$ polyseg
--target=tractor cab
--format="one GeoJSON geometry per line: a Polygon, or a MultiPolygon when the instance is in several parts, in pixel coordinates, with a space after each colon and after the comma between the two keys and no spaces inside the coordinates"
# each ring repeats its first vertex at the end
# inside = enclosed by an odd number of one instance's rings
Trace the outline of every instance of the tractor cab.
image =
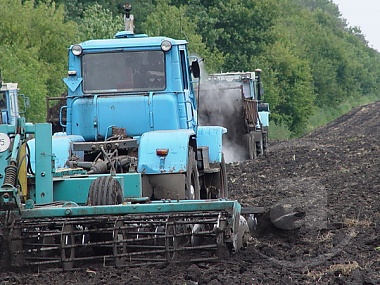
{"type": "Polygon", "coordinates": [[[21,113],[24,113],[20,109],[18,100],[21,95],[24,100],[24,106],[27,107],[28,103],[28,98],[23,95],[24,94],[19,94],[18,83],[5,83],[1,82],[0,97],[0,124],[8,124],[15,125],[17,118],[19,118],[21,113]]]}

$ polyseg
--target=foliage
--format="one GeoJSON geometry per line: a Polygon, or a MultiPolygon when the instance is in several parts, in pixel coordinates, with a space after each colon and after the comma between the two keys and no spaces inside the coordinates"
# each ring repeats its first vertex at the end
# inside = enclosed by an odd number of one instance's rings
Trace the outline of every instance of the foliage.
{"type": "Polygon", "coordinates": [[[269,62],[275,62],[268,71],[280,74],[280,79],[277,83],[276,93],[269,94],[269,100],[272,104],[273,119],[285,120],[294,134],[299,135],[304,131],[310,117],[320,116],[323,109],[329,108],[333,109],[349,98],[359,101],[361,96],[366,96],[378,93],[379,79],[379,72],[373,66],[379,67],[380,61],[379,54],[370,49],[356,29],[354,34],[350,29],[346,28],[345,20],[339,18],[340,14],[338,9],[331,1],[325,0],[312,1],[290,0],[282,0],[282,13],[275,28],[279,39],[276,50],[283,50],[271,57],[266,53],[262,56],[269,62]],[[295,61],[302,62],[302,71],[294,64],[289,67],[296,74],[295,68],[299,70],[298,74],[302,76],[302,84],[299,79],[291,80],[292,75],[281,68],[285,65],[280,60],[290,51],[295,61]],[[275,97],[285,98],[281,95],[284,91],[288,92],[297,93],[295,102],[291,97],[281,101],[275,97]]]}
{"type": "Polygon", "coordinates": [[[202,40],[201,36],[196,33],[196,24],[189,19],[186,15],[185,7],[181,6],[178,8],[174,6],[170,6],[163,0],[159,0],[158,4],[161,9],[158,9],[149,14],[146,21],[142,23],[141,28],[148,34],[152,36],[166,36],[174,38],[186,39],[189,43],[189,48],[192,53],[200,57],[205,58],[210,70],[214,70],[223,63],[224,59],[221,53],[216,51],[212,52],[207,48],[205,43],[202,40]]]}
{"type": "Polygon", "coordinates": [[[288,140],[292,138],[292,134],[289,130],[289,128],[285,123],[281,122],[275,123],[277,122],[271,122],[270,129],[268,133],[270,141],[271,140],[279,140],[283,141],[284,140],[288,140]]]}
{"type": "MultiPolygon", "coordinates": [[[[65,16],[66,20],[72,20],[79,23],[82,19],[86,17],[85,13],[88,8],[92,6],[92,7],[97,5],[110,12],[114,15],[118,15],[121,11],[122,5],[128,1],[113,0],[53,0],[58,5],[64,4],[65,8],[65,16]]],[[[34,0],[35,5],[40,5],[48,4],[52,2],[52,0],[34,0]]],[[[129,1],[133,3],[135,1],[129,1]]],[[[24,2],[26,1],[21,1],[24,2]]]]}
{"type": "Polygon", "coordinates": [[[354,97],[348,98],[337,106],[333,107],[329,107],[317,108],[315,113],[309,117],[307,125],[306,133],[312,132],[317,128],[323,126],[332,121],[351,111],[353,107],[363,105],[376,101],[380,99],[380,95],[373,95],[371,96],[362,96],[358,98],[354,97]]]}
{"type": "Polygon", "coordinates": [[[208,9],[210,15],[215,18],[214,25],[210,29],[219,31],[215,43],[216,47],[223,52],[226,58],[226,62],[222,68],[227,71],[252,70],[252,62],[257,55],[264,52],[267,47],[275,42],[275,38],[271,31],[277,15],[278,7],[277,1],[267,0],[251,0],[247,1],[235,0],[229,1],[217,1],[213,6],[208,9]]]}
{"type": "Polygon", "coordinates": [[[83,13],[83,17],[80,21],[80,26],[79,37],[81,40],[96,39],[109,38],[113,38],[116,31],[119,31],[124,29],[123,19],[122,16],[117,17],[112,14],[109,10],[104,8],[98,4],[93,5],[88,7],[83,13]]]}
{"type": "MultiPolygon", "coordinates": [[[[330,0],[217,0],[213,1],[199,0],[147,0],[143,1],[132,1],[136,33],[146,33],[150,35],[159,35],[188,40],[191,53],[205,59],[206,72],[251,71],[259,67],[263,70],[262,77],[265,87],[265,99],[271,105],[271,118],[275,129],[289,128],[290,136],[301,135],[304,131],[314,127],[314,122],[323,122],[354,105],[372,98],[378,98],[380,79],[380,53],[370,48],[359,27],[349,27],[341,15],[337,6],[330,0]]],[[[16,0],[0,0],[0,8],[3,12],[1,25],[0,64],[5,80],[18,82],[24,93],[31,98],[32,108],[28,114],[28,120],[41,121],[44,115],[44,96],[57,96],[65,90],[61,78],[65,76],[67,58],[66,49],[70,44],[87,39],[113,37],[114,33],[123,28],[121,16],[123,0],[36,0],[32,1],[16,0]]]]}
{"type": "Polygon", "coordinates": [[[31,108],[27,113],[27,119],[33,121],[45,121],[45,97],[49,95],[55,96],[64,90],[64,86],[61,79],[65,73],[66,57],[66,50],[69,40],[76,32],[75,25],[72,21],[64,23],[64,12],[63,7],[58,7],[53,3],[50,5],[36,5],[31,1],[26,1],[22,4],[16,0],[0,0],[0,9],[2,12],[2,23],[0,26],[1,41],[0,48],[0,65],[3,71],[3,80],[17,82],[26,95],[30,97],[31,101],[31,108]]]}
{"type": "Polygon", "coordinates": [[[311,71],[308,62],[295,56],[290,48],[281,43],[277,43],[272,48],[266,59],[271,66],[271,70],[265,71],[272,74],[272,79],[276,85],[276,93],[269,93],[268,100],[270,103],[274,121],[280,121],[285,122],[294,133],[299,134],[305,126],[308,117],[313,111],[314,97],[311,71]]]}

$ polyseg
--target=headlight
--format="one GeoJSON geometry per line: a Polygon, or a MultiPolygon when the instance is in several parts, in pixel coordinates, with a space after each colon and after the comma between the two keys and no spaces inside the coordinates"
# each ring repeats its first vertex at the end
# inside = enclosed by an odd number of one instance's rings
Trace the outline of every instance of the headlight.
{"type": "Polygon", "coordinates": [[[172,45],[170,41],[166,40],[164,40],[161,44],[161,49],[165,52],[169,51],[171,49],[172,45]]]}
{"type": "Polygon", "coordinates": [[[72,48],[72,53],[76,56],[78,56],[82,54],[82,50],[83,51],[81,46],[79,45],[74,45],[72,48]]]}

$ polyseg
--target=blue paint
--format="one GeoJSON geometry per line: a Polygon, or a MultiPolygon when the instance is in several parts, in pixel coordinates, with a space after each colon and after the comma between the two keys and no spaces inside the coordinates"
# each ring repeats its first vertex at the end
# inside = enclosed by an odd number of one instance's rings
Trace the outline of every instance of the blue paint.
{"type": "MultiPolygon", "coordinates": [[[[73,155],[74,155],[83,160],[83,152],[73,151],[72,146],[72,142],[80,142],[84,141],[83,137],[78,135],[66,135],[66,133],[55,133],[52,139],[52,152],[55,157],[54,164],[54,168],[58,169],[67,167],[65,166],[67,159],[73,155]]],[[[32,139],[28,141],[28,145],[31,153],[30,158],[31,166],[33,171],[35,171],[35,165],[36,161],[35,152],[36,139],[32,139]]]]}
{"type": "Polygon", "coordinates": [[[268,111],[260,111],[262,112],[258,112],[259,118],[261,123],[263,127],[268,127],[269,125],[269,116],[270,112],[268,111]]]}
{"type": "Polygon", "coordinates": [[[209,159],[211,163],[220,163],[222,160],[222,135],[227,132],[226,128],[218,126],[199,126],[197,130],[197,135],[198,147],[205,146],[209,146],[209,159]]]}
{"type": "Polygon", "coordinates": [[[190,137],[196,134],[191,130],[175,130],[171,131],[157,131],[144,133],[140,140],[139,151],[138,172],[148,174],[173,173],[182,173],[186,172],[186,168],[188,156],[188,148],[190,137]],[[156,154],[156,149],[169,149],[168,155],[163,158],[156,154]]]}

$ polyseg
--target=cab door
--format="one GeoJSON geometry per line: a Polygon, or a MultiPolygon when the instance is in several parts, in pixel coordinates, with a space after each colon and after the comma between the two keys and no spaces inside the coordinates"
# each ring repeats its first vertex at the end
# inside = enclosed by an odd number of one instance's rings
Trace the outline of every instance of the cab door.
{"type": "Polygon", "coordinates": [[[197,125],[196,101],[196,99],[193,90],[191,81],[190,72],[189,62],[187,56],[187,52],[184,46],[180,51],[181,68],[182,88],[184,92],[184,96],[186,105],[187,121],[187,129],[195,129],[197,125]]]}

